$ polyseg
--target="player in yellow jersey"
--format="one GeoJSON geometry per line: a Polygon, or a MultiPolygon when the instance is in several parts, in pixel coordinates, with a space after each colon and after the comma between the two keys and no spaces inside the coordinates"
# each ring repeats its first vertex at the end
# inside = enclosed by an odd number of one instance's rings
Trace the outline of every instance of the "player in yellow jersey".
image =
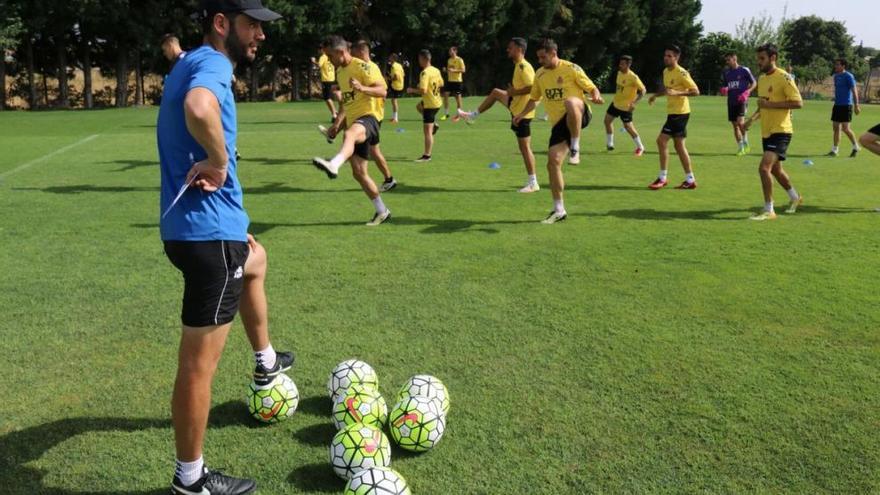
{"type": "Polygon", "coordinates": [[[743,124],[746,130],[759,118],[761,123],[764,153],[759,168],[765,203],[764,210],[750,219],[760,221],[772,220],[776,218],[772,193],[774,177],[787,192],[791,202],[785,213],[794,214],[802,203],[803,199],[794,188],[782,164],[786,160],[786,156],[793,134],[793,126],[791,116],[792,110],[803,108],[803,102],[796,84],[788,73],[777,67],[778,50],[774,44],[766,44],[757,49],[758,66],[762,74],[758,81],[758,111],[743,124]]]}
{"type": "Polygon", "coordinates": [[[666,67],[663,73],[663,83],[664,87],[649,99],[649,104],[653,105],[656,99],[660,97],[667,97],[667,109],[668,117],[657,140],[658,149],[660,158],[660,172],[657,179],[648,187],[653,190],[660,190],[668,184],[668,162],[669,158],[668,141],[672,139],[686,176],[678,189],[696,189],[697,185],[693,171],[690,156],[686,147],[687,127],[690,115],[689,96],[699,96],[699,90],[688,71],[678,65],[681,53],[680,48],[674,45],[669,45],[664,52],[664,63],[666,67]]]}
{"type": "Polygon", "coordinates": [[[315,156],[313,163],[317,169],[324,171],[331,179],[337,178],[339,170],[346,160],[350,160],[353,175],[375,207],[376,213],[367,226],[377,226],[390,219],[391,213],[382,200],[378,189],[368,172],[368,163],[371,146],[378,145],[380,128],[379,121],[381,117],[378,100],[384,99],[387,93],[387,87],[381,73],[376,65],[353,57],[350,51],[348,42],[339,36],[332,36],[326,41],[330,58],[336,68],[339,87],[342,95],[342,107],[340,117],[330,130],[330,138],[344,125],[346,129],[342,146],[338,154],[329,161],[315,156]]]}
{"type": "Polygon", "coordinates": [[[334,88],[336,84],[336,80],[335,69],[328,56],[328,50],[324,42],[319,48],[319,59],[312,57],[311,62],[319,68],[322,90],[322,98],[325,102],[331,114],[331,122],[335,121],[337,117],[337,109],[334,100],[334,88]]]}
{"type": "Polygon", "coordinates": [[[395,124],[399,122],[399,104],[398,100],[404,96],[405,92],[405,75],[403,66],[399,62],[397,53],[392,53],[389,57],[388,62],[389,68],[387,80],[390,87],[388,95],[392,103],[393,114],[391,122],[395,124]]]}
{"type": "MultiPolygon", "coordinates": [[[[534,68],[525,58],[525,53],[527,49],[527,41],[523,38],[515,37],[508,42],[507,55],[514,64],[514,71],[512,80],[505,89],[496,88],[491,91],[475,112],[468,112],[458,109],[458,117],[466,119],[469,124],[475,122],[479,115],[489,110],[497,101],[508,109],[512,116],[518,115],[528,103],[535,76],[534,68]]],[[[525,116],[518,124],[512,124],[511,129],[516,135],[520,151],[523,157],[528,176],[528,181],[524,187],[519,190],[520,193],[532,193],[540,190],[537,180],[535,158],[531,148],[531,129],[530,124],[535,115],[533,111],[525,116]]]]}
{"type": "Polygon", "coordinates": [[[444,115],[440,120],[444,121],[448,119],[450,115],[449,110],[449,97],[451,93],[455,98],[458,110],[462,109],[463,81],[463,77],[466,72],[466,66],[464,61],[458,54],[458,46],[453,46],[449,48],[449,56],[445,70],[447,74],[447,80],[442,90],[443,97],[444,115]]]}
{"type": "Polygon", "coordinates": [[[589,94],[592,102],[598,104],[604,103],[599,90],[579,66],[559,58],[557,45],[552,39],[545,39],[538,45],[537,54],[541,67],[537,72],[527,104],[513,119],[514,125],[520,125],[535,109],[538,101],[544,100],[553,127],[549,143],[548,160],[548,169],[554,205],[554,209],[542,223],[551,224],[565,220],[568,216],[563,203],[564,181],[562,166],[565,156],[569,153],[569,164],[579,163],[579,146],[580,132],[589,125],[591,118],[591,110],[584,96],[589,94]]]}
{"type": "Polygon", "coordinates": [[[646,88],[638,76],[631,69],[633,58],[628,55],[623,55],[618,62],[618,71],[616,79],[616,91],[614,99],[608,109],[605,117],[606,139],[606,147],[608,151],[614,151],[614,140],[613,121],[619,117],[623,123],[625,129],[634,141],[636,147],[634,155],[638,157],[643,156],[644,148],[639,135],[633,123],[633,113],[636,106],[646,93],[646,88]]]}
{"type": "Polygon", "coordinates": [[[420,75],[418,87],[407,89],[408,94],[421,95],[421,101],[417,106],[417,110],[422,114],[423,120],[424,146],[424,154],[416,162],[422,163],[431,161],[435,134],[439,131],[439,127],[436,123],[436,117],[442,102],[440,94],[443,83],[443,79],[439,70],[431,65],[432,56],[429,50],[424,49],[419,52],[419,63],[422,70],[420,75]]]}

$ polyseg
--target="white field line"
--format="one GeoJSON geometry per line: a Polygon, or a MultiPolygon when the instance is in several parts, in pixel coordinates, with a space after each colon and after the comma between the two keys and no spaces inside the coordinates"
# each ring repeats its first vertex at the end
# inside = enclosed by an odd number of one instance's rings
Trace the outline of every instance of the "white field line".
{"type": "Polygon", "coordinates": [[[56,150],[45,155],[20,165],[19,166],[8,171],[0,174],[0,181],[16,173],[49,160],[54,157],[64,153],[74,148],[82,145],[95,139],[100,136],[96,134],[86,137],[76,142],[56,150]]]}

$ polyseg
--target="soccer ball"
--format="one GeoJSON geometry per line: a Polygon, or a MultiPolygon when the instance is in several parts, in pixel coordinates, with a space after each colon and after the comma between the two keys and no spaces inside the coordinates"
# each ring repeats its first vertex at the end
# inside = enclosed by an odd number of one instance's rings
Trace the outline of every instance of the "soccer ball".
{"type": "Polygon", "coordinates": [[[338,364],[331,373],[328,382],[327,388],[331,400],[335,400],[340,393],[355,385],[364,385],[362,386],[378,389],[378,378],[374,369],[368,364],[362,361],[351,359],[338,364]]]}
{"type": "Polygon", "coordinates": [[[388,413],[386,402],[379,392],[372,388],[360,385],[356,385],[339,394],[333,404],[332,411],[332,416],[335,427],[341,429],[352,424],[361,423],[382,428],[387,419],[388,413]]]}
{"type": "Polygon", "coordinates": [[[388,422],[392,438],[403,449],[415,452],[423,452],[434,448],[442,438],[445,431],[446,420],[441,411],[441,406],[439,400],[418,396],[404,398],[398,403],[389,415],[388,422]]]}
{"type": "Polygon", "coordinates": [[[270,385],[261,387],[252,382],[248,387],[247,404],[250,415],[259,421],[266,423],[274,423],[279,422],[293,415],[299,403],[299,395],[297,387],[291,378],[282,373],[277,376],[270,385]]]}
{"type": "Polygon", "coordinates": [[[351,479],[354,474],[360,471],[374,467],[389,467],[391,458],[391,450],[389,440],[379,428],[361,423],[356,423],[341,430],[334,436],[329,450],[331,463],[334,471],[337,475],[345,479],[351,479]]]}
{"type": "Polygon", "coordinates": [[[440,379],[430,375],[415,375],[408,380],[400,390],[397,396],[398,402],[408,397],[419,396],[431,399],[437,399],[441,405],[441,411],[444,417],[448,414],[450,407],[450,401],[448,391],[446,387],[440,379]]]}
{"type": "Polygon", "coordinates": [[[343,495],[411,495],[411,492],[405,479],[397,472],[389,468],[371,468],[357,472],[348,482],[343,495]]]}

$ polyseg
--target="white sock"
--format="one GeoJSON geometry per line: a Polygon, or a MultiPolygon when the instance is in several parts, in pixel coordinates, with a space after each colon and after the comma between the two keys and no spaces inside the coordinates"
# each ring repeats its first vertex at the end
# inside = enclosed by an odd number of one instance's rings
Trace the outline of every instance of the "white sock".
{"type": "Polygon", "coordinates": [[[772,201],[770,202],[765,203],[764,211],[770,213],[774,213],[774,204],[772,201]]]}
{"type": "Polygon", "coordinates": [[[554,200],[554,208],[556,213],[564,213],[565,211],[563,200],[554,200]]]}
{"type": "Polygon", "coordinates": [[[196,461],[190,462],[184,462],[176,460],[175,474],[182,484],[186,487],[191,486],[203,476],[204,472],[204,462],[203,457],[199,457],[196,461]]]}
{"type": "Polygon", "coordinates": [[[832,146],[832,152],[836,153],[839,152],[839,147],[837,146],[832,146]]]}
{"type": "Polygon", "coordinates": [[[398,120],[398,112],[393,112],[393,118],[394,120],[398,120]]]}
{"type": "Polygon", "coordinates": [[[536,175],[529,175],[528,178],[528,184],[532,185],[536,185],[537,183],[537,179],[536,175]]]}
{"type": "Polygon", "coordinates": [[[861,150],[858,144],[859,143],[853,143],[852,146],[852,150],[857,151],[861,150]]]}
{"type": "Polygon", "coordinates": [[[571,150],[575,152],[579,152],[579,147],[580,139],[578,138],[572,138],[570,141],[570,146],[571,150]]]}
{"type": "Polygon", "coordinates": [[[743,150],[745,147],[745,143],[744,141],[740,141],[738,144],[740,150],[743,150]]]}
{"type": "Polygon", "coordinates": [[[636,136],[633,140],[638,150],[639,149],[644,149],[644,147],[640,138],[640,136],[636,136]]]}
{"type": "Polygon", "coordinates": [[[693,173],[689,173],[687,174],[686,175],[686,181],[689,183],[695,182],[695,177],[693,173]]]}
{"type": "Polygon", "coordinates": [[[372,200],[372,202],[375,208],[377,214],[384,214],[387,210],[387,208],[384,203],[380,196],[377,196],[376,198],[372,200]]]}
{"type": "Polygon", "coordinates": [[[794,187],[793,187],[787,191],[789,198],[793,201],[797,201],[800,197],[799,193],[798,193],[794,187]]]}
{"type": "Polygon", "coordinates": [[[742,141],[745,146],[748,146],[749,144],[748,136],[749,135],[745,134],[743,136],[743,141],[742,141]]]}
{"type": "Polygon", "coordinates": [[[335,157],[331,159],[330,165],[335,169],[333,170],[338,170],[342,165],[345,161],[345,157],[340,153],[335,156],[335,157]]]}
{"type": "Polygon", "coordinates": [[[612,147],[614,146],[614,135],[612,134],[607,134],[607,136],[606,140],[607,146],[612,147]]]}
{"type": "Polygon", "coordinates": [[[258,351],[254,353],[255,361],[257,365],[261,365],[268,369],[271,369],[275,367],[277,355],[271,344],[269,344],[265,349],[258,351]]]}
{"type": "Polygon", "coordinates": [[[666,180],[668,176],[668,170],[661,170],[658,176],[658,179],[662,180],[666,180]]]}

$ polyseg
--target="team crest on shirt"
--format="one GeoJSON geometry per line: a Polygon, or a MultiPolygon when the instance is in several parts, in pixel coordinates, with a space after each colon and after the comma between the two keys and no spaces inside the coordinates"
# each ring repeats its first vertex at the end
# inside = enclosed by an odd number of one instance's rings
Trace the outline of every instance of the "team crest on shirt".
{"type": "Polygon", "coordinates": [[[557,78],[557,84],[562,85],[564,82],[563,76],[562,78],[561,76],[557,78]]]}

